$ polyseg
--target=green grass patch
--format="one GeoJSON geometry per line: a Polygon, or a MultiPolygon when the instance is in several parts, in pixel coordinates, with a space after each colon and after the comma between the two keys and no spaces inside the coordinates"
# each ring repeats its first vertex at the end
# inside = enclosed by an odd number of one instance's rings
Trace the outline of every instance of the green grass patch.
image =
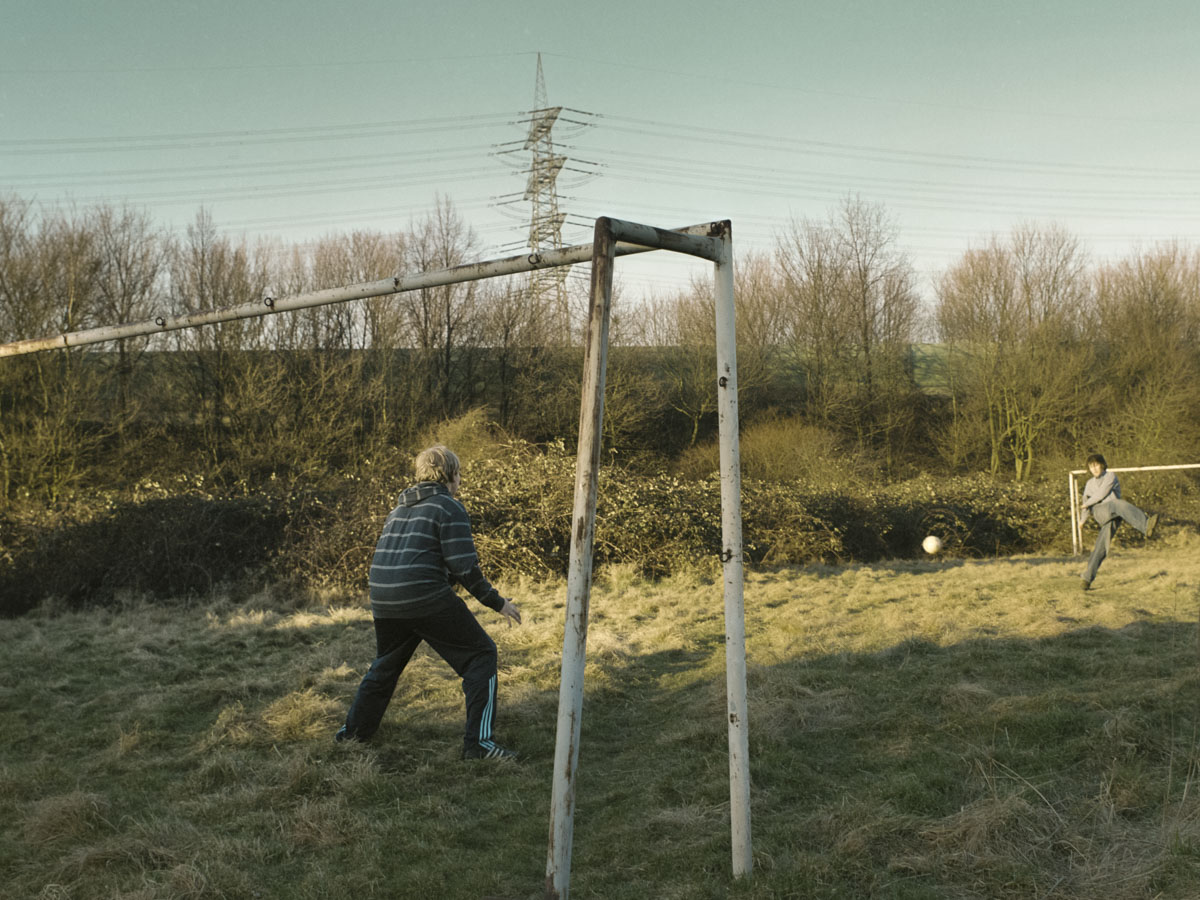
{"type": "MultiPolygon", "coordinates": [[[[571,891],[574,898],[1194,898],[1200,879],[1200,537],[1181,531],[1157,542],[1117,548],[1089,593],[1078,590],[1079,561],[1053,555],[757,570],[746,581],[755,872],[746,880],[731,877],[721,582],[699,572],[646,582],[632,564],[600,572],[593,592],[571,891]]],[[[0,882],[5,896],[39,898],[322,898],[337,897],[538,898],[543,887],[565,587],[556,581],[503,585],[520,602],[527,622],[512,629],[480,610],[502,653],[499,737],[523,752],[518,765],[464,764],[457,757],[462,725],[461,685],[443,662],[421,650],[408,669],[377,738],[368,746],[336,746],[330,741],[374,648],[366,608],[343,600],[295,610],[271,592],[192,605],[138,605],[55,614],[45,609],[0,623],[5,651],[0,689],[0,882]]]]}

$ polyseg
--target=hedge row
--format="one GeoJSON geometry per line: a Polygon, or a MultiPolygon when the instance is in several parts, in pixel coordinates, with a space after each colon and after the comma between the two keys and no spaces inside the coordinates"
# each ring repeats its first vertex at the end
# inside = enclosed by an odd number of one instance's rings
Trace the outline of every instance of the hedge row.
{"type": "MultiPolygon", "coordinates": [[[[403,481],[377,471],[344,479],[337,488],[321,493],[282,490],[217,496],[197,485],[151,486],[128,496],[100,498],[52,516],[0,513],[0,615],[18,615],[48,599],[67,607],[110,604],[131,596],[176,599],[208,596],[216,585],[277,586],[301,592],[317,585],[364,593],[366,572],[380,525],[403,481]]],[[[985,556],[1038,551],[1067,552],[1064,497],[1049,485],[1001,483],[980,476],[939,480],[926,477],[856,493],[836,493],[802,482],[744,481],[742,495],[744,554],[748,564],[778,565],[917,557],[923,536],[938,533],[951,556],[985,556]]],[[[466,466],[462,498],[472,515],[480,556],[491,575],[562,576],[568,569],[575,462],[559,449],[546,452],[521,451],[466,466]]],[[[719,569],[722,547],[719,481],[631,474],[607,467],[601,474],[594,557],[595,564],[626,563],[648,576],[664,576],[684,568],[719,569]]]]}
{"type": "MultiPolygon", "coordinates": [[[[1064,496],[1048,484],[999,483],[982,475],[938,480],[924,477],[871,490],[832,492],[804,482],[743,481],[741,499],[744,559],[751,564],[779,565],[908,558],[921,554],[920,542],[928,534],[940,535],[949,555],[978,556],[1070,549],[1064,496]]],[[[657,576],[700,564],[718,568],[722,545],[720,487],[717,477],[696,481],[665,476],[633,476],[608,468],[600,479],[594,558],[596,563],[633,563],[644,575],[657,576]]],[[[481,486],[464,487],[464,499],[471,512],[481,553],[493,567],[530,574],[563,574],[567,572],[574,466],[543,457],[530,466],[476,466],[481,486]]]]}

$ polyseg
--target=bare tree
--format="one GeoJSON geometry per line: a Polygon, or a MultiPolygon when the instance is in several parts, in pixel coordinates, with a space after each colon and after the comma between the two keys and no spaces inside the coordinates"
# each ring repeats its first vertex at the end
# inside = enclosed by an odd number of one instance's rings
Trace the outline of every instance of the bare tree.
{"type": "Polygon", "coordinates": [[[798,221],[777,240],[776,258],[784,279],[788,308],[785,335],[791,348],[791,360],[805,384],[805,405],[812,419],[854,434],[860,445],[884,449],[889,456],[912,419],[910,405],[916,392],[910,347],[916,333],[919,302],[910,261],[896,249],[897,229],[882,207],[848,196],[825,222],[798,221]]]}
{"type": "MultiPolygon", "coordinates": [[[[5,368],[4,415],[0,417],[0,453],[5,494],[17,487],[55,503],[81,480],[87,457],[105,440],[108,425],[98,403],[100,381],[95,373],[91,354],[75,349],[18,360],[5,368]]],[[[0,304],[6,329],[15,337],[30,337],[75,330],[93,323],[96,307],[96,277],[100,264],[95,237],[87,221],[75,211],[43,212],[34,219],[30,205],[16,200],[0,203],[0,304]]]]}
{"type": "MultiPolygon", "coordinates": [[[[478,284],[472,282],[417,289],[398,296],[397,301],[404,320],[406,335],[424,372],[425,395],[440,415],[450,416],[469,405],[474,398],[477,355],[471,352],[479,343],[482,325],[478,284]]],[[[404,247],[404,270],[412,273],[434,271],[464,264],[473,259],[477,249],[475,236],[447,199],[439,199],[436,209],[414,225],[404,247]]]]}
{"type": "Polygon", "coordinates": [[[39,287],[35,249],[36,226],[30,203],[19,198],[10,196],[0,198],[0,338],[6,341],[37,337],[48,332],[50,321],[46,299],[39,287]]]}
{"type": "MultiPolygon", "coordinates": [[[[688,289],[666,298],[651,299],[642,310],[644,342],[659,349],[659,378],[664,380],[667,403],[690,423],[689,447],[697,442],[703,422],[715,414],[717,406],[716,321],[715,296],[711,279],[694,279],[688,289]]],[[[749,409],[775,374],[781,349],[780,331],[783,314],[783,287],[769,257],[751,253],[741,258],[735,269],[734,283],[739,401],[749,409]]],[[[760,407],[769,404],[760,398],[760,407]]]]}
{"type": "MultiPolygon", "coordinates": [[[[256,428],[271,417],[275,399],[270,388],[279,382],[269,377],[259,377],[265,358],[260,352],[267,347],[264,319],[245,319],[177,332],[177,346],[185,352],[187,378],[191,384],[191,409],[184,414],[200,425],[200,446],[217,472],[241,449],[258,452],[256,428]]],[[[262,254],[220,235],[207,211],[201,210],[186,232],[186,239],[172,249],[170,265],[170,287],[173,304],[181,311],[191,313],[259,301],[265,296],[269,277],[262,254]]]]}
{"type": "MultiPolygon", "coordinates": [[[[398,348],[400,322],[394,297],[307,309],[287,316],[278,329],[271,356],[273,372],[290,387],[280,391],[280,405],[270,433],[282,471],[310,482],[318,473],[352,466],[408,436],[395,434],[396,414],[408,404],[407,384],[412,380],[405,353],[398,348]]],[[[287,294],[379,280],[399,272],[404,237],[360,230],[344,235],[328,235],[308,248],[293,248],[274,277],[287,294]]]]}
{"type": "Polygon", "coordinates": [[[691,289],[665,298],[649,300],[646,310],[648,336],[652,345],[658,347],[660,363],[660,377],[664,381],[667,403],[687,420],[690,426],[688,446],[695,446],[703,421],[716,412],[717,397],[716,386],[715,314],[712,305],[712,293],[695,283],[691,289]]]}
{"type": "MultiPolygon", "coordinates": [[[[12,196],[0,198],[0,340],[15,340],[40,336],[47,323],[44,300],[40,292],[34,248],[34,224],[30,203],[12,196]]],[[[26,439],[30,432],[28,422],[36,373],[36,360],[14,359],[0,369],[0,503],[6,503],[23,479],[21,471],[26,439]]]]}
{"type": "MultiPolygon", "coordinates": [[[[95,237],[100,264],[96,277],[96,309],[98,317],[107,323],[129,322],[150,317],[156,307],[163,303],[163,278],[168,243],[164,235],[153,226],[147,213],[125,207],[118,210],[106,205],[92,210],[90,221],[95,237]]],[[[125,446],[125,428],[132,415],[132,388],[134,369],[148,345],[147,338],[117,340],[116,382],[116,425],[121,448],[125,446]]]]}
{"type": "Polygon", "coordinates": [[[845,419],[850,401],[843,371],[845,360],[851,357],[851,323],[845,305],[841,302],[846,265],[841,243],[833,229],[813,222],[795,222],[788,233],[780,237],[777,246],[777,260],[784,278],[788,307],[784,334],[792,365],[803,377],[806,409],[811,417],[827,425],[845,419]]]}
{"type": "Polygon", "coordinates": [[[98,295],[96,280],[101,264],[95,232],[85,217],[73,211],[42,215],[35,241],[38,279],[44,302],[46,326],[57,332],[73,331],[95,323],[98,295]]]}
{"type": "Polygon", "coordinates": [[[531,291],[523,280],[509,279],[499,283],[491,282],[480,285],[481,343],[485,346],[490,385],[489,396],[501,425],[508,430],[517,430],[530,420],[535,404],[523,403],[521,398],[537,395],[539,386],[543,384],[556,349],[553,337],[553,312],[544,298],[531,291]]]}
{"type": "MultiPolygon", "coordinates": [[[[943,275],[938,287],[937,318],[941,338],[946,342],[956,387],[955,414],[982,418],[990,470],[993,474],[1009,463],[1018,481],[1030,477],[1038,452],[1077,416],[1085,412],[1091,391],[1092,351],[1081,332],[1089,299],[1086,262],[1076,240],[1059,227],[1038,228],[1027,225],[1015,229],[1006,244],[993,237],[984,248],[969,251],[943,275]]],[[[951,427],[962,431],[964,424],[956,420],[951,427]]]]}
{"type": "Polygon", "coordinates": [[[1158,453],[1173,457],[1191,453],[1200,437],[1200,355],[1200,250],[1169,241],[1099,270],[1096,279],[1098,332],[1096,341],[1102,355],[1105,380],[1111,399],[1105,429],[1110,445],[1137,459],[1148,459],[1158,453]]]}

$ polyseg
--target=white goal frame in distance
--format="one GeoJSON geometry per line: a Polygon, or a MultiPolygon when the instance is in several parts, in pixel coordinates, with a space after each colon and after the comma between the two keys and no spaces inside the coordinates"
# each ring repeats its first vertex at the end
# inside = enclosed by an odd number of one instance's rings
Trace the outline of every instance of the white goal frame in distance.
{"type": "Polygon", "coordinates": [[[731,221],[725,219],[670,231],[602,216],[595,221],[594,243],[393,278],[191,314],[105,327],[0,345],[0,357],[73,347],[427,288],[592,261],[587,344],[585,350],[567,596],[545,888],[547,899],[566,900],[568,895],[583,694],[588,617],[614,263],[614,257],[662,249],[708,259],[714,263],[721,494],[731,835],[733,876],[748,876],[752,869],[747,688],[746,676],[736,352],[731,221]]]}
{"type": "MultiPolygon", "coordinates": [[[[1076,476],[1083,475],[1090,475],[1089,470],[1085,469],[1069,470],[1068,477],[1069,503],[1070,509],[1070,523],[1073,555],[1079,556],[1082,552],[1082,527],[1081,500],[1077,486],[1076,476]]],[[[1195,464],[1183,464],[1117,468],[1111,467],[1106,470],[1114,473],[1200,469],[1200,463],[1195,464]]]]}

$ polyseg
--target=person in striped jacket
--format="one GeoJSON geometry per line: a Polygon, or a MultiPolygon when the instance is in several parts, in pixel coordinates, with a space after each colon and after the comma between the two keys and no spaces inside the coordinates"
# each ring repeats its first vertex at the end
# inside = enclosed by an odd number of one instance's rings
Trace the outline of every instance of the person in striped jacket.
{"type": "Polygon", "coordinates": [[[335,735],[335,741],[367,741],[376,733],[404,668],[423,640],[461,676],[466,705],[466,725],[462,755],[464,759],[510,759],[517,755],[493,741],[497,688],[497,654],[496,645],[452,587],[459,583],[483,605],[520,624],[520,609],[496,590],[481,572],[466,509],[456,497],[461,481],[460,462],[450,449],[438,444],[419,453],[415,462],[417,483],[403,491],[385,523],[375,551],[368,578],[377,649],[376,656],[361,683],[343,726],[335,735]]]}

